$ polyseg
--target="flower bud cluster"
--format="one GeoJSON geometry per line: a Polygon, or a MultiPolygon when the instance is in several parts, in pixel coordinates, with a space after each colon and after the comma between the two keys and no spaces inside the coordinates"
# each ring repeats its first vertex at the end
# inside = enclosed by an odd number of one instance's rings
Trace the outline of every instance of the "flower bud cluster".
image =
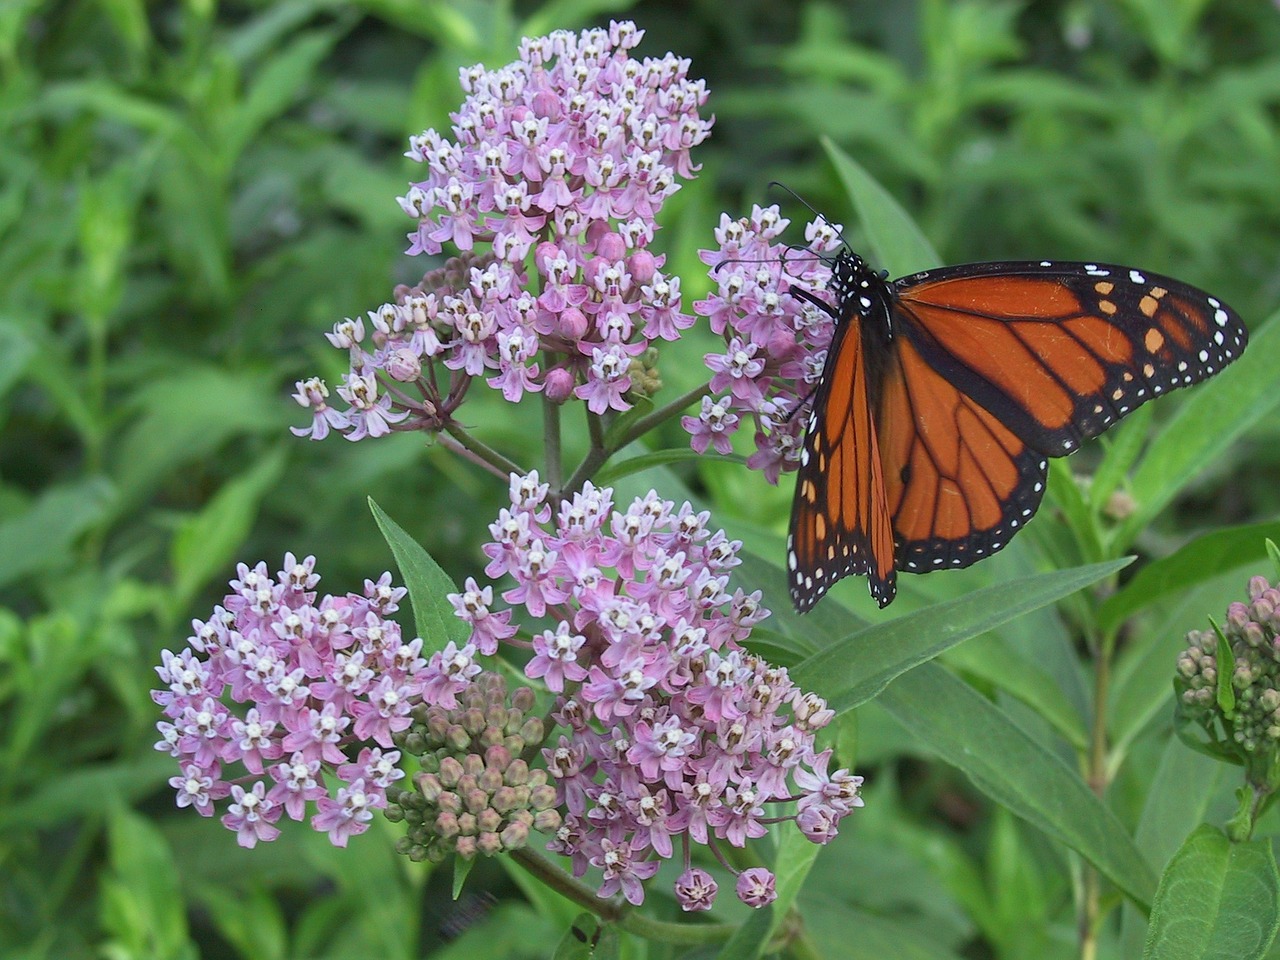
{"type": "Polygon", "coordinates": [[[748,466],[763,471],[769,482],[776,482],[781,472],[798,469],[807,407],[817,386],[835,328],[833,317],[791,292],[796,286],[821,297],[832,272],[822,255],[841,244],[839,228],[819,219],[807,224],[805,234],[811,255],[777,242],[789,224],[776,205],[766,208],[754,207],[750,218],[732,219],[725,213],[715,234],[719,248],[699,251],[703,262],[711,266],[717,288],[707,299],[694,303],[695,312],[709,318],[713,332],[725,337],[726,350],[705,356],[712,375],[711,396],[704,398],[699,415],[682,418],[694,450],[701,453],[711,446],[723,455],[731,452],[732,438],[745,420],[753,424],[755,451],[748,459],[748,466]]]}
{"type": "Polygon", "coordinates": [[[646,394],[654,388],[637,360],[654,340],[675,340],[694,320],[681,312],[679,278],[662,274],[664,258],[650,251],[660,207],[696,170],[689,152],[708,136],[712,121],[698,115],[708,96],[704,82],[688,78],[689,61],[673,56],[638,59],[629,54],[644,34],[631,22],[614,22],[607,28],[522,40],[519,61],[497,69],[465,68],[460,79],[467,98],[453,117],[452,139],[431,130],[412,138],[407,155],[425,166],[425,178],[412,186],[399,204],[417,222],[408,253],[438,254],[447,242],[471,259],[451,261],[444,275],[396,292],[394,301],[336,325],[328,340],[349,354],[350,370],[337,390],[347,409],[330,407],[328,387],[318,378],[298,382],[295,400],[312,411],[312,424],[293,432],[321,439],[334,429],[354,440],[401,430],[443,430],[476,377],[514,403],[527,392],[544,392],[555,403],[581,398],[594,413],[631,408],[626,396],[646,394]]]}
{"type": "Polygon", "coordinates": [[[364,594],[317,598],[313,556],[299,561],[290,553],[274,579],[261,561],[252,569],[241,563],[229,593],[207,622],[194,621],[187,648],[176,654],[166,649],[156,670],[166,688],[151,693],[167,719],[157,723],[162,738],[155,746],[175,758],[182,774],[169,780],[179,805],[213,817],[223,799],[231,798],[221,822],[247,847],[277,838],[280,816],[302,821],[313,806],[311,825],[340,846],[366,830],[375,810],[386,806],[386,790],[403,776],[393,738],[411,725],[411,710],[421,702],[452,706],[480,669],[471,645],[423,656],[421,639],[406,640],[392,618],[406,590],[392,585],[389,573],[365,584],[364,594]],[[340,785],[334,798],[325,787],[325,773],[333,773],[340,785]]]}
{"type": "Polygon", "coordinates": [[[479,854],[488,856],[525,847],[533,830],[552,833],[561,826],[561,815],[556,806],[556,793],[544,769],[532,769],[522,755],[542,742],[545,728],[540,717],[532,714],[535,693],[528,687],[517,688],[508,699],[505,681],[498,673],[482,673],[451,708],[423,705],[413,710],[413,725],[395,736],[398,746],[420,759],[421,771],[414,778],[416,790],[393,788],[389,793],[388,819],[407,823],[407,834],[397,842],[397,849],[412,859],[439,862],[453,852],[468,860],[479,854]]]}
{"type": "Polygon", "coordinates": [[[1184,712],[1189,716],[1207,723],[1217,720],[1235,745],[1247,754],[1274,751],[1280,744],[1280,589],[1259,575],[1249,580],[1249,603],[1235,602],[1230,605],[1222,630],[1232,653],[1230,682],[1235,704],[1229,714],[1223,712],[1218,697],[1219,672],[1218,637],[1214,630],[1192,631],[1187,634],[1187,648],[1177,660],[1177,682],[1184,712]]]}

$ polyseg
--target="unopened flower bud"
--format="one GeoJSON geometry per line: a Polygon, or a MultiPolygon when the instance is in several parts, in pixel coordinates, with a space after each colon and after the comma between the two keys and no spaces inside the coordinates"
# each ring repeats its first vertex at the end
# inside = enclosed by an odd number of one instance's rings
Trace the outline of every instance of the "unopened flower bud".
{"type": "Polygon", "coordinates": [[[477,779],[478,787],[489,795],[491,795],[501,787],[503,786],[503,776],[501,771],[493,767],[488,767],[477,779]]]}
{"type": "Polygon", "coordinates": [[[529,829],[524,824],[516,822],[508,824],[502,832],[500,837],[502,847],[507,850],[513,850],[522,848],[527,844],[529,836],[529,829]]]}
{"type": "Polygon", "coordinates": [[[555,807],[541,810],[534,816],[533,827],[541,832],[548,833],[553,832],[561,826],[562,820],[560,812],[555,807]]]}
{"type": "Polygon", "coordinates": [[[421,375],[421,362],[417,355],[409,348],[399,348],[392,352],[386,362],[386,372],[394,379],[401,382],[413,382],[421,375]]]}
{"type": "Polygon", "coordinates": [[[646,249],[635,251],[627,261],[627,268],[633,279],[633,283],[637,285],[646,285],[651,282],[656,272],[656,258],[646,249]]]}
{"type": "Polygon", "coordinates": [[[522,740],[527,743],[540,743],[544,738],[544,725],[542,719],[537,717],[531,717],[521,726],[519,735],[522,740]]]}
{"type": "Polygon", "coordinates": [[[576,307],[570,305],[559,314],[558,326],[561,336],[572,342],[577,342],[586,334],[590,326],[590,322],[584,312],[576,307]]]}
{"type": "Polygon", "coordinates": [[[494,809],[503,814],[506,814],[515,809],[517,805],[517,798],[515,790],[509,786],[502,786],[495,791],[492,796],[491,804],[494,809]]]}
{"type": "Polygon", "coordinates": [[[528,712],[533,709],[536,704],[536,695],[534,690],[530,687],[526,686],[522,686],[513,691],[511,695],[511,703],[513,710],[517,711],[522,714],[528,712]]]}
{"type": "Polygon", "coordinates": [[[549,402],[562,405],[574,395],[574,376],[569,370],[563,367],[557,367],[547,373],[544,384],[544,395],[549,402]]]}
{"type": "Polygon", "coordinates": [[[490,793],[478,787],[469,791],[463,795],[464,804],[467,811],[474,814],[478,814],[488,806],[490,793]]]}
{"type": "Polygon", "coordinates": [[[504,782],[509,785],[521,785],[527,783],[529,779],[529,768],[527,762],[519,758],[515,758],[506,767],[503,774],[504,782]]]}
{"type": "Polygon", "coordinates": [[[424,773],[419,773],[415,779],[419,790],[424,799],[431,803],[436,803],[444,788],[438,776],[434,774],[424,773]]]}
{"type": "Polygon", "coordinates": [[[596,253],[598,258],[604,265],[611,266],[616,262],[623,259],[626,253],[627,245],[622,236],[616,232],[611,231],[602,235],[596,243],[596,253]]]}
{"type": "Polygon", "coordinates": [[[460,830],[459,825],[459,818],[454,813],[447,811],[442,811],[437,815],[434,827],[435,834],[446,839],[449,839],[458,835],[460,830]]]}
{"type": "Polygon", "coordinates": [[[536,810],[546,809],[554,805],[555,801],[555,787],[549,784],[543,785],[530,789],[528,805],[536,810]]]}
{"type": "Polygon", "coordinates": [[[480,834],[477,839],[476,846],[479,852],[487,856],[493,856],[502,851],[503,847],[502,841],[500,836],[497,832],[491,831],[487,831],[480,834]]]}
{"type": "Polygon", "coordinates": [[[468,812],[460,814],[457,818],[458,830],[462,836],[474,836],[477,832],[477,823],[476,816],[472,813],[468,812]]]}
{"type": "Polygon", "coordinates": [[[456,841],[455,850],[458,856],[464,859],[473,859],[477,852],[477,846],[476,839],[472,836],[468,835],[466,836],[459,836],[456,841]]]}
{"type": "Polygon", "coordinates": [[[447,756],[441,759],[439,775],[439,782],[446,788],[456,787],[464,772],[462,765],[457,759],[451,756],[447,756]]]}
{"type": "Polygon", "coordinates": [[[501,814],[492,808],[486,808],[477,815],[477,828],[482,833],[495,831],[499,829],[503,819],[501,814]]]}

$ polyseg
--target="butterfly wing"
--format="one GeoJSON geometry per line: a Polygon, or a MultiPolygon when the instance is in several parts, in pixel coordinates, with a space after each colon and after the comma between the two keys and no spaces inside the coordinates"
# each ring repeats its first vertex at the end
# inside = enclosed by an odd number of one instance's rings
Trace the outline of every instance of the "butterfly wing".
{"type": "Polygon", "coordinates": [[[888,498],[893,517],[899,568],[915,572],[966,566],[1002,548],[1036,511],[1043,496],[1047,456],[1064,456],[1152,397],[1205,379],[1240,355],[1248,334],[1238,315],[1204,292],[1169,278],[1124,267],[1076,263],[973,264],[927,272],[895,281],[895,362],[886,378],[878,418],[888,498]]]}
{"type": "Polygon", "coordinates": [[[925,363],[909,338],[898,336],[884,384],[877,418],[887,501],[892,516],[898,569],[914,572],[965,567],[999,550],[1037,510],[1044,491],[1047,462],[996,416],[925,363]]]}
{"type": "Polygon", "coordinates": [[[872,594],[882,608],[892,600],[896,589],[894,542],[871,396],[865,349],[858,321],[839,323],[822,380],[814,396],[794,496],[787,558],[792,599],[798,612],[808,611],[836,581],[850,574],[868,574],[872,594]]]}
{"type": "Polygon", "coordinates": [[[1114,265],[1044,262],[975,264],[929,271],[894,281],[898,325],[926,363],[962,393],[975,400],[1028,445],[1046,456],[1064,456],[1154,396],[1207,378],[1240,355],[1247,341],[1247,331],[1237,313],[1205,292],[1167,277],[1114,265]]]}

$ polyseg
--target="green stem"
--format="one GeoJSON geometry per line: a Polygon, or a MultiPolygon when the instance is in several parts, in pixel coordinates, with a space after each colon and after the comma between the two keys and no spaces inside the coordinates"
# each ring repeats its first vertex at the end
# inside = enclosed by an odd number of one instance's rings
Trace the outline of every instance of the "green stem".
{"type": "MultiPolygon", "coordinates": [[[[1109,781],[1109,766],[1107,732],[1107,711],[1112,657],[1115,649],[1116,634],[1113,629],[1089,646],[1095,651],[1095,678],[1093,696],[1092,727],[1087,764],[1087,784],[1100,800],[1104,799],[1109,781]]],[[[1080,928],[1080,960],[1096,960],[1098,948],[1098,933],[1101,917],[1101,878],[1096,868],[1087,863],[1083,865],[1080,928]]]]}
{"type": "Polygon", "coordinates": [[[561,436],[560,405],[549,400],[543,393],[542,402],[544,425],[544,439],[547,480],[552,496],[558,500],[563,482],[563,468],[561,444],[561,436]]]}
{"type": "Polygon", "coordinates": [[[681,413],[691,404],[710,394],[710,382],[700,385],[636,421],[611,445],[610,454],[626,446],[662,423],[681,413]]]}
{"type": "Polygon", "coordinates": [[[651,940],[680,945],[697,945],[725,942],[737,928],[737,924],[711,923],[675,923],[653,919],[616,900],[600,899],[594,890],[581,883],[528,847],[512,851],[511,858],[532,875],[566,898],[602,919],[638,936],[651,940]]]}
{"type": "Polygon", "coordinates": [[[587,411],[586,415],[590,442],[590,447],[584,458],[563,488],[563,493],[567,495],[578,491],[608,459],[610,452],[604,441],[604,429],[600,417],[587,411]]]}
{"type": "Polygon", "coordinates": [[[457,421],[450,420],[444,424],[444,429],[465,449],[505,479],[513,472],[523,477],[528,471],[467,432],[457,421]]]}

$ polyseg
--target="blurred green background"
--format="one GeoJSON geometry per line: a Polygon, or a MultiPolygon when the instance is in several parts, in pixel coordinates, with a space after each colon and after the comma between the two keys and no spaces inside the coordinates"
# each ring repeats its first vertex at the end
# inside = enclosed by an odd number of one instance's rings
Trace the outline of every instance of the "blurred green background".
{"type": "MultiPolygon", "coordinates": [[[[710,87],[714,134],[695,156],[704,168],[664,209],[659,240],[691,306],[710,286],[696,249],[710,246],[718,216],[776,200],[799,223],[806,213],[764,185],[778,178],[860,234],[818,138],[829,135],[902,201],[948,262],[989,259],[1095,259],[1138,265],[1211,289],[1257,326],[1280,302],[1280,10],[1272,3],[1219,0],[816,2],[395,0],[254,2],[106,0],[3,0],[0,20],[0,955],[55,958],[548,956],[564,927],[534,889],[486,863],[472,877],[486,898],[450,904],[447,879],[395,858],[386,824],[343,852],[304,828],[246,854],[221,827],[173,807],[170,760],[154,752],[153,670],[161,647],[181,648],[191,616],[205,617],[240,559],[278,565],[285,550],[318,555],[323,589],[341,594],[392,565],[364,501],[372,495],[459,579],[480,569],[479,546],[505,492],[421,437],[309,443],[287,433],[307,417],[289,398],[295,380],[316,373],[336,384],[343,359],[321,336],[336,320],[374,308],[432,265],[401,256],[409,223],[395,202],[416,170],[402,155],[408,135],[437,126],[460,101],[458,66],[510,62],[519,37],[632,17],[648,33],[639,53],[685,55],[710,87]]],[[[870,716],[865,757],[885,802],[863,819],[856,845],[820,861],[817,881],[884,956],[1071,956],[1069,872],[1007,814],[990,808],[956,775],[928,764],[870,716]],[[1050,940],[1021,936],[1033,908],[1050,940]]],[[[1269,417],[1141,540],[1160,554],[1201,529],[1276,517],[1280,431],[1269,417]]],[[[789,494],[723,465],[682,474],[725,517],[784,525],[789,494]]],[[[464,407],[481,436],[533,463],[534,410],[511,413],[490,395],[464,407]]],[[[668,356],[662,375],[674,389],[696,385],[712,338],[703,330],[668,356]]],[[[687,445],[674,423],[661,444],[687,445]]]]}

